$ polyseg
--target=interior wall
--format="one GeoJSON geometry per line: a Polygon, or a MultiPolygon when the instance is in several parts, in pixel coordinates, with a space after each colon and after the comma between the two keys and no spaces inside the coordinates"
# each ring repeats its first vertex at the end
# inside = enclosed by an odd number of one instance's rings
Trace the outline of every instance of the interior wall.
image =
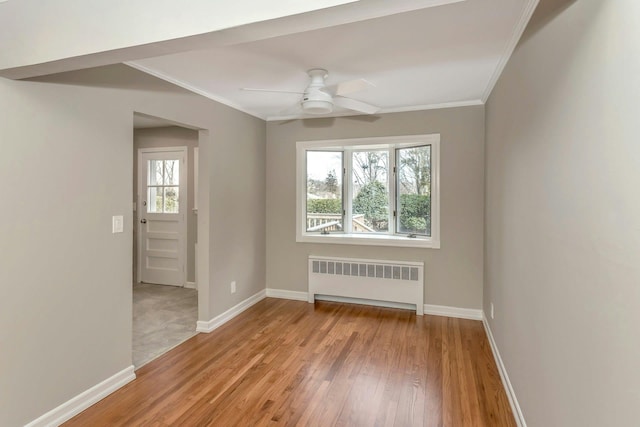
{"type": "Polygon", "coordinates": [[[493,302],[496,318],[488,320],[528,426],[636,426],[639,418],[640,348],[636,327],[640,324],[640,199],[638,194],[640,156],[638,106],[640,94],[640,2],[632,0],[602,1],[598,0],[564,1],[543,0],[486,105],[486,249],[484,309],[487,314],[493,302]]]}
{"type": "Polygon", "coordinates": [[[483,260],[484,168],[484,106],[469,107],[365,116],[271,122],[267,123],[267,287],[294,291],[307,292],[307,259],[310,254],[317,255],[378,259],[421,261],[425,263],[425,303],[466,308],[479,309],[482,305],[483,260]],[[296,243],[296,141],[422,134],[441,133],[441,188],[441,249],[435,249],[296,243]]]}
{"type": "Polygon", "coordinates": [[[122,65],[47,77],[46,81],[13,81],[0,78],[0,141],[3,151],[0,162],[4,209],[0,209],[0,288],[0,426],[19,426],[27,423],[131,365],[132,294],[131,289],[132,240],[133,112],[140,112],[209,130],[200,134],[200,184],[201,197],[198,240],[208,245],[210,258],[198,263],[209,276],[199,299],[199,320],[208,320],[264,288],[265,272],[264,191],[265,122],[175,87],[122,65]],[[111,215],[124,215],[124,234],[111,234],[111,215]],[[231,296],[228,283],[230,276],[238,280],[238,292],[231,296]],[[237,167],[233,159],[242,159],[244,168],[237,167]]]}
{"type": "MultiPolygon", "coordinates": [[[[198,131],[177,126],[167,127],[134,129],[133,176],[133,204],[137,203],[136,195],[138,190],[138,149],[145,148],[180,147],[187,146],[187,197],[188,203],[185,209],[185,216],[187,223],[187,281],[195,284],[195,246],[197,239],[197,215],[193,210],[195,206],[194,191],[194,148],[198,147],[198,131]]],[[[136,272],[137,268],[137,233],[139,221],[139,215],[133,214],[133,233],[134,281],[137,280],[136,272]]]]}

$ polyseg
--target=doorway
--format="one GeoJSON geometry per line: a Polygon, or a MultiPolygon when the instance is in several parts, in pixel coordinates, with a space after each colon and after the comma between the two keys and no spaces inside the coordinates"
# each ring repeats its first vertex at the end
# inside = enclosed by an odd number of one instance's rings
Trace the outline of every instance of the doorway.
{"type": "Polygon", "coordinates": [[[195,186],[196,181],[194,155],[198,151],[199,131],[179,126],[161,119],[135,114],[134,116],[134,189],[133,212],[134,222],[133,245],[134,249],[133,276],[133,362],[136,369],[152,360],[196,334],[196,322],[198,318],[198,294],[195,275],[195,267],[197,231],[197,216],[195,186]]]}

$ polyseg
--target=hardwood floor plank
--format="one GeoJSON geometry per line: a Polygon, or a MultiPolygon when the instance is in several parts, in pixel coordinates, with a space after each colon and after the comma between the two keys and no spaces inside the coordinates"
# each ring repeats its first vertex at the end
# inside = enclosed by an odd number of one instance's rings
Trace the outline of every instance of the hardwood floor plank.
{"type": "Polygon", "coordinates": [[[481,322],[432,316],[418,316],[406,310],[317,301],[313,304],[267,298],[210,334],[199,334],[137,371],[137,379],[67,422],[66,426],[437,426],[516,426],[481,322]]]}
{"type": "Polygon", "coordinates": [[[425,407],[425,425],[432,426],[443,426],[443,390],[444,386],[443,379],[443,345],[442,343],[443,317],[431,316],[427,319],[428,323],[427,329],[428,333],[429,347],[427,353],[427,374],[425,391],[428,397],[425,407]]]}

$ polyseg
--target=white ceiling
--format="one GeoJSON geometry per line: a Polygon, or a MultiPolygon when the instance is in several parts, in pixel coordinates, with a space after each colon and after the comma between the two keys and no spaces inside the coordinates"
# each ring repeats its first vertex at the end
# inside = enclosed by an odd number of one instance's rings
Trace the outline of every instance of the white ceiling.
{"type": "MultiPolygon", "coordinates": [[[[308,82],[307,68],[324,67],[329,71],[328,85],[362,77],[376,86],[354,94],[353,98],[379,106],[382,113],[476,104],[485,102],[537,4],[537,0],[468,0],[372,19],[255,41],[134,61],[127,64],[265,120],[274,120],[305,117],[285,112],[300,102],[301,96],[294,94],[243,92],[242,87],[303,91],[308,82]]],[[[354,113],[347,110],[335,109],[330,117],[354,113]]]]}

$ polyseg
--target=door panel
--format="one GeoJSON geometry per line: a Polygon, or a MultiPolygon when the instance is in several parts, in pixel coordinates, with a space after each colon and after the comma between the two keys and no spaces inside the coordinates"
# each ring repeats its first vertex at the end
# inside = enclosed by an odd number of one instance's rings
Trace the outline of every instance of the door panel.
{"type": "Polygon", "coordinates": [[[142,149],[139,155],[139,187],[138,191],[139,205],[139,260],[139,281],[147,283],[184,286],[185,282],[186,236],[185,218],[186,197],[186,148],[155,150],[149,151],[142,149]]]}

